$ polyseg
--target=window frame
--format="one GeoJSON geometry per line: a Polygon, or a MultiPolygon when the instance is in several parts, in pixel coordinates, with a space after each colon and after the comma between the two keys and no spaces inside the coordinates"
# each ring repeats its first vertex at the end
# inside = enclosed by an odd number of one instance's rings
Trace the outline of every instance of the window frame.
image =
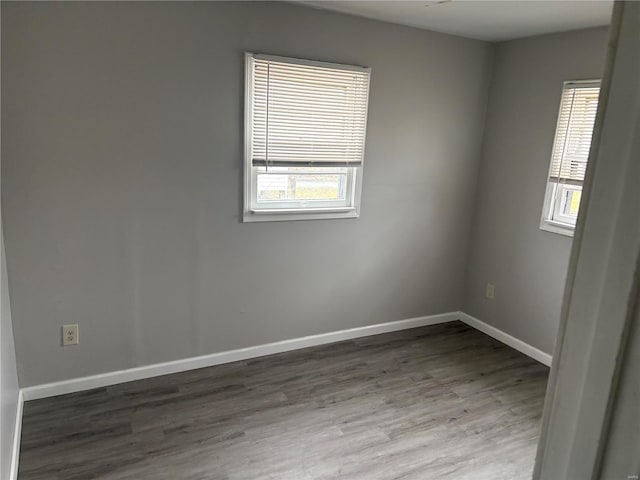
{"type": "MultiPolygon", "coordinates": [[[[564,214],[563,207],[565,204],[566,192],[573,191],[582,191],[584,185],[573,183],[554,182],[550,180],[553,166],[553,161],[555,153],[556,140],[558,136],[558,132],[563,105],[562,100],[565,90],[573,85],[578,85],[587,86],[591,85],[601,87],[601,79],[590,79],[588,80],[572,80],[563,82],[552,146],[552,151],[550,156],[549,167],[546,178],[546,188],[540,224],[540,229],[546,231],[563,235],[573,237],[577,221],[577,217],[564,214]]],[[[593,131],[591,141],[593,141],[593,131]]]]}
{"type": "MultiPolygon", "coordinates": [[[[253,58],[301,65],[316,66],[370,73],[372,68],[288,57],[245,52],[245,68],[244,167],[243,222],[257,222],[355,218],[360,217],[360,210],[364,157],[361,166],[353,166],[337,167],[346,169],[347,189],[344,202],[316,200],[293,202],[289,205],[275,208],[258,208],[257,203],[257,184],[260,167],[252,166],[252,149],[253,101],[252,97],[253,73],[251,62],[253,58]]],[[[367,89],[364,125],[365,131],[363,150],[363,158],[366,145],[366,139],[370,86],[367,89]]],[[[287,202],[277,202],[282,204],[287,202]]]]}
{"type": "MultiPolygon", "coordinates": [[[[258,210],[266,211],[270,210],[268,207],[269,203],[275,204],[271,210],[286,212],[296,211],[325,210],[331,210],[352,209],[356,173],[353,167],[346,167],[344,172],[331,171],[330,169],[336,167],[325,167],[329,171],[323,172],[280,172],[282,171],[270,172],[274,175],[345,175],[345,200],[313,200],[307,201],[303,200],[281,201],[268,201],[262,202],[266,207],[258,210]],[[280,207],[276,206],[279,203],[280,207]]],[[[251,184],[251,205],[258,203],[257,197],[258,191],[258,179],[259,175],[270,174],[259,170],[264,167],[252,167],[251,184]]]]}

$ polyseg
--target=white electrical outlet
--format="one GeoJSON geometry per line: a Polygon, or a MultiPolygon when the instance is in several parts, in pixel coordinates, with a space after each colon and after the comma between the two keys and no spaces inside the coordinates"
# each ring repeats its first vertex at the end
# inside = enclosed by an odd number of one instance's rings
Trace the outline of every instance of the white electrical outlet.
{"type": "Polygon", "coordinates": [[[494,284],[490,283],[487,283],[486,288],[486,293],[485,291],[486,298],[491,299],[491,300],[494,299],[495,293],[495,288],[494,284]]]}
{"type": "Polygon", "coordinates": [[[78,328],[78,324],[71,324],[67,325],[62,325],[62,342],[63,346],[70,345],[75,345],[79,344],[78,328]]]}

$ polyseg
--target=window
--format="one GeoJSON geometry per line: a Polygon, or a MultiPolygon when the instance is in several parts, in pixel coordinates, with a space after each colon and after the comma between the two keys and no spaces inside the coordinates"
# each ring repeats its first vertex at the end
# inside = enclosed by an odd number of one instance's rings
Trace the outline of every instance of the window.
{"type": "Polygon", "coordinates": [[[365,142],[370,69],[366,68],[247,53],[246,57],[245,180],[244,221],[291,220],[358,217],[365,142]]]}
{"type": "Polygon", "coordinates": [[[553,148],[541,224],[541,229],[572,236],[577,221],[583,185],[596,115],[600,85],[600,81],[574,81],[564,83],[553,148]]]}

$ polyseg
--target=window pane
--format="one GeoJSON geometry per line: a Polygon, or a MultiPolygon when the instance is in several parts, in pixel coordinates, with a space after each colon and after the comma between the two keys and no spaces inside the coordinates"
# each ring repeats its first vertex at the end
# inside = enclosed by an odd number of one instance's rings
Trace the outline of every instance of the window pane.
{"type": "Polygon", "coordinates": [[[562,217],[571,217],[575,219],[577,217],[580,203],[581,193],[581,189],[574,187],[566,188],[568,187],[560,187],[558,191],[562,198],[558,199],[561,203],[559,212],[560,218],[556,218],[556,220],[563,221],[562,217]]]}
{"type": "Polygon", "coordinates": [[[333,173],[309,172],[307,173],[264,173],[258,174],[257,183],[257,202],[290,201],[300,200],[309,201],[346,200],[346,173],[333,173]]]}
{"type": "Polygon", "coordinates": [[[568,205],[568,214],[577,216],[578,214],[581,196],[582,191],[577,190],[575,190],[571,192],[571,196],[570,201],[568,205]]]}
{"type": "Polygon", "coordinates": [[[552,183],[550,186],[552,190],[553,211],[549,219],[562,224],[574,226],[577,219],[582,191],[580,186],[552,183]]]}

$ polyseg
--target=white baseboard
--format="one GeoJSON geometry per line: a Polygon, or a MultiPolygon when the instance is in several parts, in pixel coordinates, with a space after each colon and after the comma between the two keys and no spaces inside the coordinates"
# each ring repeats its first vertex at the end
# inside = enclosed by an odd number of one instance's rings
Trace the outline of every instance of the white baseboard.
{"type": "Polygon", "coordinates": [[[426,316],[326,333],[217,353],[90,376],[23,388],[19,393],[13,441],[12,462],[9,479],[17,480],[24,401],[32,400],[70,393],[153,377],[243,360],[346,340],[459,320],[536,360],[548,366],[551,366],[552,356],[464,312],[451,312],[442,314],[426,316]]]}
{"type": "Polygon", "coordinates": [[[20,393],[26,401],[82,391],[132,381],[238,361],[356,338],[459,320],[546,365],[551,366],[551,355],[544,352],[464,312],[451,312],[440,314],[420,317],[303,337],[195,357],[100,374],[23,388],[20,393]]]}
{"type": "Polygon", "coordinates": [[[22,392],[25,401],[65,394],[153,377],[243,360],[279,353],[356,338],[402,330],[459,320],[460,316],[459,312],[450,312],[361,327],[292,339],[266,344],[151,365],[45,384],[23,388],[22,392]]]}
{"type": "Polygon", "coordinates": [[[24,399],[23,392],[19,390],[18,394],[15,424],[14,428],[11,463],[9,476],[9,480],[17,480],[21,437],[22,423],[24,399]]]}
{"type": "Polygon", "coordinates": [[[534,359],[547,366],[551,366],[552,360],[552,356],[535,347],[528,344],[523,341],[516,338],[474,317],[463,312],[459,312],[459,319],[468,325],[484,333],[509,346],[534,359]]]}

